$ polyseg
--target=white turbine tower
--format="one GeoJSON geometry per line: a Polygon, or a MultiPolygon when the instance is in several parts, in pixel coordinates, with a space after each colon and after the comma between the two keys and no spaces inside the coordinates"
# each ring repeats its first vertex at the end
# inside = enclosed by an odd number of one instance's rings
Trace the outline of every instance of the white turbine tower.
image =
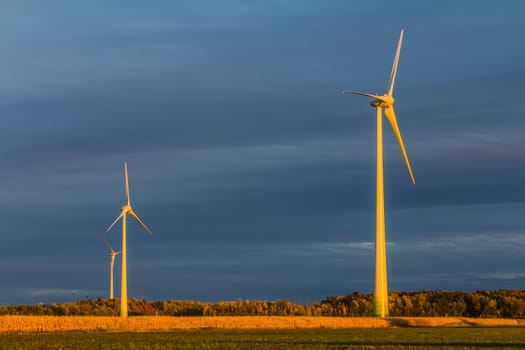
{"type": "Polygon", "coordinates": [[[151,230],[146,226],[133,210],[130,203],[130,198],[127,163],[124,161],[126,189],[126,195],[127,203],[121,209],[121,213],[109,227],[107,231],[110,231],[113,226],[122,218],[122,252],[121,275],[121,294],[120,298],[121,302],[120,312],[120,316],[124,318],[128,316],[127,287],[127,261],[126,238],[126,232],[127,214],[131,215],[149,234],[152,234],[151,230]]]}
{"type": "Polygon", "coordinates": [[[114,299],[114,266],[115,258],[120,252],[115,251],[107,240],[103,237],[101,237],[101,238],[109,249],[110,251],[110,293],[109,297],[110,299],[114,299]]]}
{"type": "Polygon", "coordinates": [[[375,249],[375,275],[374,298],[374,315],[382,317],[388,315],[388,297],[386,255],[385,221],[384,214],[384,191],[383,168],[383,148],[382,125],[382,112],[384,107],[385,115],[391,126],[395,135],[408,170],[411,182],[415,185],[415,181],[403,142],[396,118],[393,106],[394,102],[393,93],[399,58],[404,32],[401,30],[400,36],[388,86],[388,92],[382,96],[361,92],[343,91],[343,93],[352,93],[372,98],[371,106],[376,108],[377,122],[376,161],[376,226],[375,249]]]}

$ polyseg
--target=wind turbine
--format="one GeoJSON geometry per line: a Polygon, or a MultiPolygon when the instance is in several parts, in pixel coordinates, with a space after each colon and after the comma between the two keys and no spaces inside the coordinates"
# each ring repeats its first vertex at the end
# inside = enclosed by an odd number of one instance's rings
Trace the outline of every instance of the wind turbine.
{"type": "Polygon", "coordinates": [[[124,318],[128,316],[127,287],[127,269],[126,238],[126,230],[127,214],[131,215],[149,234],[152,234],[151,230],[146,226],[133,210],[130,203],[130,197],[128,177],[127,163],[124,161],[126,189],[126,195],[127,203],[121,209],[121,213],[109,227],[107,231],[109,232],[114,225],[122,218],[122,247],[121,280],[121,294],[120,298],[121,302],[120,311],[120,316],[124,318]]]}
{"type": "Polygon", "coordinates": [[[101,238],[109,249],[110,251],[110,294],[109,298],[114,300],[114,267],[115,257],[121,252],[116,252],[105,238],[101,236],[101,238]]]}
{"type": "Polygon", "coordinates": [[[343,93],[350,93],[369,97],[373,99],[370,103],[371,106],[376,108],[377,115],[376,164],[376,226],[375,249],[375,275],[374,298],[374,315],[384,317],[388,315],[388,298],[386,256],[385,229],[384,206],[383,152],[382,121],[382,112],[384,107],[385,115],[391,126],[395,135],[407,168],[412,184],[416,183],[411,168],[396,119],[393,105],[395,101],[393,94],[394,86],[397,70],[404,31],[401,31],[396,53],[390,77],[387,93],[381,96],[363,92],[343,91],[343,93]]]}

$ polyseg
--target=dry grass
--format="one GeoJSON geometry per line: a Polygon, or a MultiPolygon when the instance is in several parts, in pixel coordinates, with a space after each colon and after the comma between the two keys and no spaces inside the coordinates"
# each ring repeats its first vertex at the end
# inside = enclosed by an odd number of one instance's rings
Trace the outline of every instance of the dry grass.
{"type": "Polygon", "coordinates": [[[270,316],[253,316],[237,317],[233,316],[211,317],[177,317],[155,316],[133,317],[122,319],[115,317],[77,316],[0,316],[0,332],[40,332],[80,330],[85,331],[136,331],[140,332],[153,331],[162,331],[180,329],[184,330],[193,329],[308,329],[331,328],[374,328],[397,327],[443,327],[466,326],[525,326],[525,320],[505,319],[480,319],[449,317],[426,318],[410,317],[394,317],[385,319],[365,317],[346,318],[340,317],[292,317],[270,316]]]}
{"type": "Polygon", "coordinates": [[[119,331],[148,331],[182,329],[302,329],[329,328],[368,328],[389,327],[389,321],[373,318],[348,318],[326,317],[291,317],[269,316],[252,316],[240,317],[230,316],[208,317],[178,317],[156,316],[130,317],[126,319],[121,319],[117,317],[75,316],[68,317],[43,316],[0,316],[0,332],[15,332],[26,331],[31,332],[44,331],[96,330],[119,331]]]}
{"type": "Polygon", "coordinates": [[[517,319],[486,318],[447,317],[392,317],[388,319],[391,325],[391,326],[412,327],[465,327],[469,326],[480,327],[492,327],[525,326],[525,320],[517,319]]]}

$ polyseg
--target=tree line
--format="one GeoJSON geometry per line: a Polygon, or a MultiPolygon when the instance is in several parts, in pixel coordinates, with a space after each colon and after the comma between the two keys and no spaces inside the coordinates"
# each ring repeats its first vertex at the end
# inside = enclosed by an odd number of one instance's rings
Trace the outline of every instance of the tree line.
{"type": "MultiPolygon", "coordinates": [[[[344,296],[331,296],[319,302],[306,305],[298,304],[285,300],[270,301],[250,300],[223,301],[217,303],[193,301],[149,301],[137,299],[129,299],[129,314],[137,316],[144,315],[173,316],[254,316],[335,316],[348,317],[373,316],[373,296],[369,294],[355,292],[344,296]]],[[[394,291],[389,294],[389,316],[415,316],[432,317],[445,316],[496,318],[525,318],[525,290],[498,290],[494,291],[459,292],[435,291],[401,292],[394,291]]],[[[86,299],[75,302],[27,305],[10,305],[0,306],[0,315],[45,315],[68,316],[84,315],[105,316],[118,316],[120,302],[116,299],[86,299]]]]}

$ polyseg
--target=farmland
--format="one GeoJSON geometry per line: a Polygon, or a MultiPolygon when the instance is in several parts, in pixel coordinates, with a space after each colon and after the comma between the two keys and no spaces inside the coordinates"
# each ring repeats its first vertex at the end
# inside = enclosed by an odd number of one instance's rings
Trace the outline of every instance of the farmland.
{"type": "Polygon", "coordinates": [[[315,317],[249,316],[185,317],[148,316],[123,319],[117,317],[89,316],[0,316],[0,349],[190,349],[367,349],[371,348],[380,349],[508,349],[525,348],[525,320],[511,319],[491,319],[444,317],[429,318],[417,317],[392,317],[383,319],[363,317],[315,317]]]}
{"type": "Polygon", "coordinates": [[[522,328],[516,327],[468,328],[427,327],[423,328],[377,328],[286,330],[184,330],[148,332],[108,332],[104,331],[84,332],[41,332],[5,333],[0,336],[0,349],[126,349],[187,349],[207,349],[211,350],[220,349],[339,349],[511,349],[525,348],[525,333],[522,328]]]}
{"type": "Polygon", "coordinates": [[[52,332],[75,331],[147,332],[153,331],[188,330],[217,329],[263,329],[280,330],[299,329],[378,328],[401,327],[467,327],[471,326],[494,327],[525,327],[525,320],[511,319],[495,319],[444,317],[427,318],[423,317],[393,317],[384,319],[368,317],[320,317],[278,316],[231,316],[185,317],[149,316],[127,318],[96,316],[0,316],[0,332],[52,332]]]}

